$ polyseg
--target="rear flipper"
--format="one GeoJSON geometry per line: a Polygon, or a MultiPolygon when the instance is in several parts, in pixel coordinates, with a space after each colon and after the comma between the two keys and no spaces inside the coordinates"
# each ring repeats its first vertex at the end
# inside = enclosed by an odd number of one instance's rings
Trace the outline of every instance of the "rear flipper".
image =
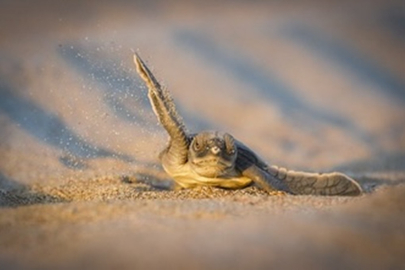
{"type": "Polygon", "coordinates": [[[266,169],[271,178],[283,181],[287,185],[290,192],[297,195],[322,195],[331,196],[335,195],[342,196],[357,196],[363,193],[360,186],[356,181],[344,174],[335,172],[329,173],[312,173],[289,171],[284,168],[280,168],[275,166],[272,166],[266,169]]]}

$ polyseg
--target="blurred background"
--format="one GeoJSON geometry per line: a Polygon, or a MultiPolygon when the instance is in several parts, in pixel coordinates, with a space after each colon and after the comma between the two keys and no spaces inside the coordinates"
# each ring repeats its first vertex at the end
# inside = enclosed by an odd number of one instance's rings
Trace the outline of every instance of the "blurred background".
{"type": "Polygon", "coordinates": [[[136,50],[154,71],[157,77],[172,93],[179,110],[191,132],[207,129],[217,129],[229,132],[248,145],[271,163],[300,169],[327,170],[337,167],[347,170],[356,170],[351,164],[375,164],[375,159],[402,160],[405,147],[405,11],[403,1],[223,1],[48,1],[2,1],[0,23],[0,90],[1,152],[0,173],[6,177],[25,182],[41,178],[58,178],[69,174],[130,172],[141,166],[150,166],[157,163],[157,155],[166,143],[166,134],[156,121],[146,97],[146,90],[134,70],[131,54],[136,50]]]}

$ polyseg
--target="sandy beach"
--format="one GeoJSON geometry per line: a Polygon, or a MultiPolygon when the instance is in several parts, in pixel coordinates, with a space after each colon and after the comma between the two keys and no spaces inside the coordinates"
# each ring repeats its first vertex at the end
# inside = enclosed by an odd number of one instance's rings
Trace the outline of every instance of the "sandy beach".
{"type": "Polygon", "coordinates": [[[121,1],[1,1],[0,6],[0,269],[405,269],[405,4],[401,1],[222,1],[121,1]],[[269,194],[255,187],[238,190],[229,190],[205,187],[189,190],[171,190],[173,183],[161,166],[157,157],[169,138],[151,110],[144,84],[136,73],[132,58],[133,52],[139,53],[173,97],[189,131],[216,130],[226,131],[247,145],[269,163],[297,170],[316,172],[340,171],[357,180],[365,192],[359,197],[324,197],[269,194]]]}

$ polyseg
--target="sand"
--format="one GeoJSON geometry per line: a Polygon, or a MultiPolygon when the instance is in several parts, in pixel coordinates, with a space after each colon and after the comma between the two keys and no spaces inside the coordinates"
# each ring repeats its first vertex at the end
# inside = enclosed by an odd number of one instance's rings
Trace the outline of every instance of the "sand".
{"type": "Polygon", "coordinates": [[[405,267],[405,87],[404,4],[400,1],[300,1],[220,1],[189,2],[171,1],[38,1],[33,3],[2,1],[0,9],[0,269],[316,269],[400,269],[405,267]],[[211,129],[227,131],[250,147],[271,164],[309,171],[340,171],[358,180],[366,193],[358,197],[331,197],[295,196],[279,193],[269,194],[254,187],[238,190],[207,188],[173,191],[171,180],[161,168],[157,156],[167,142],[167,135],[159,125],[149,105],[144,85],[137,76],[132,61],[133,51],[138,52],[165,86],[170,90],[190,132],[211,129]]]}

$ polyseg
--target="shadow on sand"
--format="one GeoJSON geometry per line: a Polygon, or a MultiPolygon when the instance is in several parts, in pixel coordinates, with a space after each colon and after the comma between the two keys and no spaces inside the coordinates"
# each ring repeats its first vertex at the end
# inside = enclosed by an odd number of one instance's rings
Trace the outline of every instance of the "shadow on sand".
{"type": "Polygon", "coordinates": [[[381,22],[396,36],[400,38],[404,41],[405,41],[405,14],[403,6],[402,7],[390,7],[387,9],[383,10],[383,11],[380,18],[381,22]]]}
{"type": "Polygon", "coordinates": [[[19,96],[3,83],[0,86],[0,112],[4,113],[11,119],[27,132],[41,141],[66,152],[66,156],[61,157],[60,161],[66,166],[77,169],[83,168],[85,165],[82,161],[86,159],[102,157],[111,157],[120,159],[129,162],[133,161],[132,157],[114,152],[104,148],[93,145],[80,137],[71,130],[58,116],[51,112],[45,110],[26,98],[19,96]]]}
{"type": "MultiPolygon", "coordinates": [[[[299,24],[290,24],[281,28],[279,32],[280,34],[289,38],[295,43],[302,44],[313,52],[322,56],[322,57],[331,61],[335,64],[339,65],[343,67],[365,83],[377,86],[372,88],[381,92],[382,95],[389,97],[391,101],[399,103],[401,105],[405,105],[405,86],[401,81],[391,74],[388,70],[381,67],[375,62],[365,56],[360,52],[346,45],[341,41],[335,40],[317,31],[299,24]]],[[[399,25],[399,17],[395,20],[398,21],[393,25],[399,25]]],[[[394,20],[395,16],[391,19],[394,20]]]]}
{"type": "Polygon", "coordinates": [[[344,130],[349,134],[358,140],[366,144],[376,152],[380,151],[378,144],[367,132],[359,128],[353,121],[333,112],[321,108],[309,102],[303,97],[299,96],[298,93],[286,85],[273,74],[264,71],[248,58],[243,56],[243,52],[231,53],[225,48],[211,40],[208,36],[201,34],[196,31],[182,30],[177,30],[173,35],[175,42],[182,46],[214,65],[229,72],[236,80],[249,85],[259,94],[280,108],[280,111],[285,115],[287,120],[294,123],[294,125],[306,130],[312,131],[318,123],[332,125],[344,130]]]}

